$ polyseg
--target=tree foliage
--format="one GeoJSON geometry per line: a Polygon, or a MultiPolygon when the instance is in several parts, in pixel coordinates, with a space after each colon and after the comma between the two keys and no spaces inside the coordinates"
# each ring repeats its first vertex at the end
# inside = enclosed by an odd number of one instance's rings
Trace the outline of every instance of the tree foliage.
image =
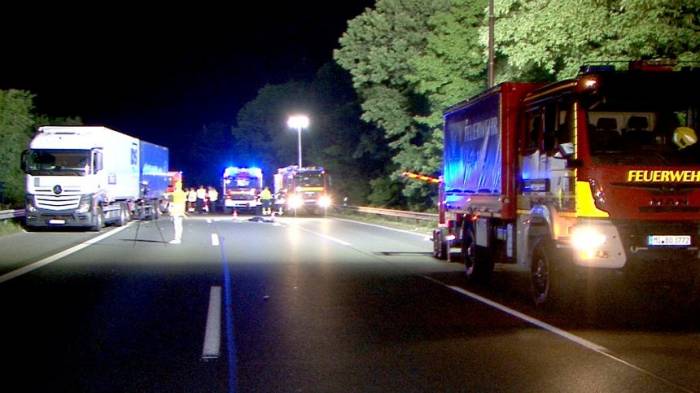
{"type": "Polygon", "coordinates": [[[21,152],[26,149],[32,133],[35,122],[33,111],[33,95],[27,91],[13,90],[0,90],[0,137],[3,141],[0,145],[0,160],[3,164],[0,168],[0,182],[3,182],[5,187],[4,197],[10,204],[19,204],[24,199],[24,179],[20,167],[20,160],[21,152]]]}
{"type": "MultiPolygon", "coordinates": [[[[374,7],[349,22],[347,31],[340,39],[341,48],[334,52],[334,57],[339,64],[351,73],[354,85],[361,100],[363,112],[362,119],[383,128],[393,154],[393,161],[398,165],[392,177],[396,181],[398,173],[404,170],[428,171],[436,167],[429,143],[433,136],[431,129],[418,121],[415,117],[429,115],[429,104],[423,95],[417,93],[415,89],[416,80],[409,77],[417,72],[413,60],[425,52],[431,27],[431,17],[441,11],[449,10],[449,0],[379,0],[374,7]]],[[[419,184],[413,183],[402,189],[410,204],[425,200],[431,189],[419,184]]],[[[382,193],[397,187],[386,187],[386,181],[372,183],[382,187],[382,193]]]]}
{"type": "Polygon", "coordinates": [[[663,57],[677,58],[681,60],[700,60],[700,3],[696,0],[688,1],[612,0],[496,0],[496,50],[504,55],[515,71],[511,74],[502,75],[501,79],[519,78],[526,77],[529,72],[544,72],[556,80],[575,75],[580,65],[593,61],[628,60],[644,58],[663,57]]]}

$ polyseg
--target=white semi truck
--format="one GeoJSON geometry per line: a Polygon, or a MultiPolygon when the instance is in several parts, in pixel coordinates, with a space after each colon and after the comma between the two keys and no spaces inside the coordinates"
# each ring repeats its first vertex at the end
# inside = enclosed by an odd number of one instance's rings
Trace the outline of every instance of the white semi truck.
{"type": "Polygon", "coordinates": [[[97,231],[106,224],[125,225],[132,217],[145,218],[158,218],[165,203],[165,195],[168,184],[168,174],[169,156],[167,148],[149,143],[105,127],[81,126],[59,127],[58,126],[40,127],[22,157],[22,168],[26,175],[26,226],[31,227],[86,227],[97,231]]]}

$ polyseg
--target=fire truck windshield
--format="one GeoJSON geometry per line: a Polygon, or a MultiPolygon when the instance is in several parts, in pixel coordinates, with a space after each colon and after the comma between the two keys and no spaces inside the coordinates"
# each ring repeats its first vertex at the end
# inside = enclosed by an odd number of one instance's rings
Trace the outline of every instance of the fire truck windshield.
{"type": "Polygon", "coordinates": [[[698,105],[694,105],[679,103],[673,106],[667,105],[663,108],[651,108],[647,105],[640,105],[636,108],[629,105],[615,105],[613,101],[599,104],[587,112],[590,153],[595,163],[603,164],[668,165],[685,165],[700,164],[700,146],[697,142],[698,124],[698,105]],[[685,137],[686,141],[680,140],[685,137]],[[687,133],[679,136],[683,132],[687,133]]]}
{"type": "Polygon", "coordinates": [[[321,174],[302,174],[304,175],[299,175],[295,177],[296,182],[299,186],[306,187],[322,187],[324,186],[323,182],[323,178],[321,174]]]}

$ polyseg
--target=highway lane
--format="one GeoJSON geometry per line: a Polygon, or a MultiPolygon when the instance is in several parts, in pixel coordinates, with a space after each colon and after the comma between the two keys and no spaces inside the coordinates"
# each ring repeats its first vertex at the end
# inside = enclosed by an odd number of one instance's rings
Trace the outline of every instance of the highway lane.
{"type": "Polygon", "coordinates": [[[123,231],[42,268],[0,284],[0,300],[4,314],[0,331],[7,343],[2,355],[8,376],[3,383],[20,383],[21,391],[236,391],[240,392],[455,391],[625,391],[645,392],[700,391],[698,328],[690,322],[663,328],[655,324],[600,323],[607,318],[604,306],[595,316],[533,310],[526,300],[522,278],[507,271],[497,271],[492,287],[477,287],[464,283],[459,265],[434,261],[429,255],[431,244],[421,236],[333,219],[285,218],[273,223],[252,223],[242,219],[197,217],[186,221],[183,244],[175,246],[161,242],[172,237],[172,226],[165,220],[131,225],[123,231]],[[229,296],[231,331],[226,328],[226,315],[222,315],[221,355],[207,362],[201,359],[211,286],[222,287],[224,300],[229,296]],[[597,352],[447,288],[440,283],[468,289],[559,327],[604,347],[610,354],[597,352]],[[222,254],[230,271],[230,293],[223,276],[222,254]],[[235,349],[230,364],[227,349],[235,349]],[[212,245],[213,233],[220,246],[212,245]]]}

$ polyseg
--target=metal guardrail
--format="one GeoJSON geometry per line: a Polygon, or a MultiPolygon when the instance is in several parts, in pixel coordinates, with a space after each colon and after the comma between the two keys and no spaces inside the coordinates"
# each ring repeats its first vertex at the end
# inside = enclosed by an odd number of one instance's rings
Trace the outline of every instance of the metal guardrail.
{"type": "Polygon", "coordinates": [[[17,210],[6,210],[0,211],[0,220],[19,218],[24,217],[25,215],[25,210],[23,209],[19,209],[17,210]]]}
{"type": "Polygon", "coordinates": [[[389,209],[360,206],[344,206],[343,209],[361,213],[387,216],[391,217],[412,219],[426,221],[435,221],[439,218],[437,213],[413,212],[409,211],[389,209]]]}

